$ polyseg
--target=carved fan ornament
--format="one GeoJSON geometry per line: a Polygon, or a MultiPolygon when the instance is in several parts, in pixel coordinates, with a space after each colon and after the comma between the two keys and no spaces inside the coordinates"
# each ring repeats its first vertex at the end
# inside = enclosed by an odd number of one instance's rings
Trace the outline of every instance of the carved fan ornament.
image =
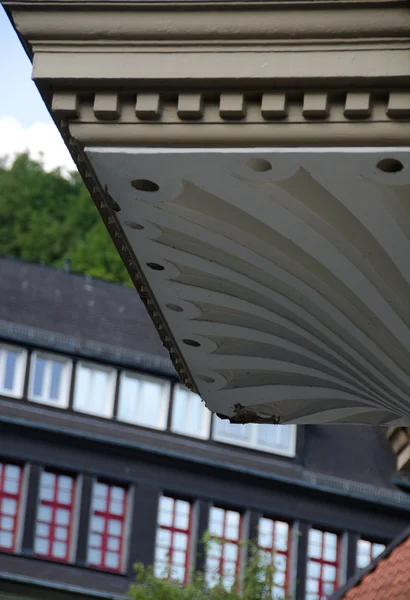
{"type": "Polygon", "coordinates": [[[287,423],[352,422],[394,425],[409,416],[410,365],[410,315],[408,304],[410,277],[410,204],[410,153],[405,150],[378,151],[297,149],[248,151],[191,151],[91,148],[85,150],[100,182],[114,190],[120,208],[119,221],[194,381],[209,408],[235,422],[287,423]]]}

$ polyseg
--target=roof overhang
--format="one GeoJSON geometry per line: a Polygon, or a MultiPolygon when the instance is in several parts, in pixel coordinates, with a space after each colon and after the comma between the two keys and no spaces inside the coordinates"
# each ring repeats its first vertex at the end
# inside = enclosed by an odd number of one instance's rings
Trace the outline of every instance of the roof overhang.
{"type": "Polygon", "coordinates": [[[410,10],[407,0],[353,2],[346,0],[256,2],[10,1],[3,2],[33,60],[33,76],[62,134],[183,382],[202,396],[210,409],[237,422],[340,422],[403,425],[410,424],[410,258],[410,10]]]}

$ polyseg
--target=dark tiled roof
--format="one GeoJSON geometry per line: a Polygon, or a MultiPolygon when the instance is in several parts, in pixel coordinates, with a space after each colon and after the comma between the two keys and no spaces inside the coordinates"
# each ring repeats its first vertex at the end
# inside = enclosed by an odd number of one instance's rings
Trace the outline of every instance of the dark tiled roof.
{"type": "Polygon", "coordinates": [[[176,376],[173,367],[154,327],[136,291],[123,286],[67,272],[57,269],[29,263],[14,259],[4,259],[0,260],[0,335],[20,341],[35,343],[68,352],[73,352],[100,359],[115,360],[131,365],[176,376]]]}
{"type": "Polygon", "coordinates": [[[406,529],[401,535],[392,542],[384,552],[371,562],[369,566],[361,571],[352,578],[328,600],[410,600],[410,576],[409,572],[410,558],[410,529],[406,529]]]}
{"type": "Polygon", "coordinates": [[[380,427],[353,425],[312,425],[306,427],[307,433],[305,443],[305,467],[313,471],[319,470],[322,475],[332,476],[336,474],[340,477],[375,486],[384,486],[389,485],[395,472],[395,456],[386,435],[386,428],[380,427]]]}

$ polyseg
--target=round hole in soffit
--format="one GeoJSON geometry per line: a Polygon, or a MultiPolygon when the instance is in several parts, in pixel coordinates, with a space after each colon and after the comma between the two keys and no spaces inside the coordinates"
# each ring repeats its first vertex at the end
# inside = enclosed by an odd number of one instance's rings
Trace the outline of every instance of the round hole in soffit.
{"type": "Polygon", "coordinates": [[[164,266],[161,265],[157,263],[151,262],[150,262],[146,264],[150,269],[158,271],[160,271],[164,270],[164,266]]]}
{"type": "Polygon", "coordinates": [[[144,226],[138,223],[131,221],[125,221],[125,225],[130,228],[136,230],[143,230],[144,228],[144,226]]]}
{"type": "Polygon", "coordinates": [[[169,310],[180,313],[183,312],[183,308],[177,305],[173,304],[167,304],[165,305],[169,310]]]}
{"type": "Polygon", "coordinates": [[[402,171],[404,167],[402,162],[397,159],[391,158],[384,158],[378,162],[377,167],[379,170],[385,173],[396,173],[402,171]]]}
{"type": "Polygon", "coordinates": [[[194,340],[190,339],[183,339],[183,343],[189,346],[194,347],[199,347],[201,344],[198,342],[194,340]]]}
{"type": "Polygon", "coordinates": [[[255,158],[253,157],[247,160],[247,167],[252,170],[256,172],[261,172],[259,173],[266,172],[272,170],[272,166],[270,162],[268,160],[260,158],[255,158]]]}
{"type": "Polygon", "coordinates": [[[132,181],[131,182],[131,186],[140,191],[149,192],[155,192],[159,190],[159,185],[156,183],[150,180],[146,179],[136,179],[132,181]]]}

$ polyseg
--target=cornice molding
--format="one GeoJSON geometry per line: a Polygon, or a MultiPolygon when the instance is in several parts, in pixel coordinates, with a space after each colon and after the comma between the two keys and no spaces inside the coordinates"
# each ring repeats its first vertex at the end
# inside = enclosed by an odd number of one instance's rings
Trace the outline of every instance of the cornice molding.
{"type": "Polygon", "coordinates": [[[100,90],[94,93],[75,92],[70,89],[54,92],[51,109],[57,119],[64,119],[72,136],[84,145],[97,145],[108,144],[122,146],[133,145],[137,137],[140,144],[147,146],[157,145],[196,146],[199,135],[203,146],[234,146],[252,144],[266,146],[271,144],[289,146],[301,144],[346,145],[381,143],[401,145],[408,144],[410,132],[410,88],[397,90],[310,91],[304,92],[289,91],[204,93],[200,91],[162,92],[137,92],[125,94],[100,90]]]}
{"type": "Polygon", "coordinates": [[[170,42],[239,42],[244,45],[253,40],[271,42],[298,43],[317,41],[324,42],[369,40],[373,43],[377,40],[407,39],[410,32],[410,19],[407,0],[373,1],[361,2],[337,0],[328,1],[306,0],[302,2],[194,2],[74,2],[70,1],[52,2],[17,2],[8,0],[2,3],[12,14],[16,27],[21,34],[30,40],[48,42],[55,40],[84,41],[89,44],[97,40],[112,43],[119,41],[130,41],[134,43],[150,40],[163,43],[170,42]]]}

